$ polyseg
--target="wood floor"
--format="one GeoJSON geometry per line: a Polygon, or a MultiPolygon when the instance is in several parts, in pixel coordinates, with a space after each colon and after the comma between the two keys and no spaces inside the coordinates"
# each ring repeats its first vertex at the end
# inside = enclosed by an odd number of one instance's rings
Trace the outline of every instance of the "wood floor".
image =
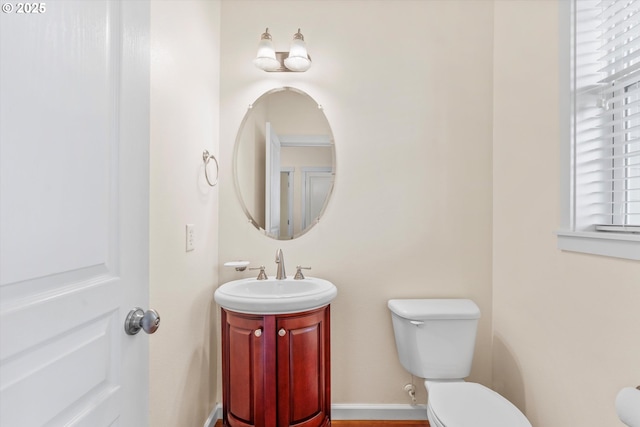
{"type": "Polygon", "coordinates": [[[331,427],[429,427],[429,421],[374,421],[370,420],[358,421],[336,420],[331,423],[331,427]]]}
{"type": "MultiPolygon", "coordinates": [[[[365,420],[361,421],[349,420],[333,420],[331,423],[331,427],[429,427],[429,421],[381,421],[365,420]]],[[[215,427],[222,427],[222,421],[218,421],[215,425],[215,427]]]]}

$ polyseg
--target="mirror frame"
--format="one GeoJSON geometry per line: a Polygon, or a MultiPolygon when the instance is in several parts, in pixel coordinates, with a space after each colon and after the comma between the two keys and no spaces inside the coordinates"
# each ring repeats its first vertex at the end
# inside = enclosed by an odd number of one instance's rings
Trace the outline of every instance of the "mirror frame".
{"type": "Polygon", "coordinates": [[[317,224],[324,214],[330,202],[335,185],[337,165],[336,158],[335,140],[331,126],[322,106],[311,95],[300,89],[288,86],[281,86],[269,90],[261,94],[253,103],[249,104],[238,129],[235,140],[234,145],[232,164],[232,171],[236,196],[250,224],[263,235],[274,240],[292,240],[300,237],[310,231],[317,224]],[[327,194],[325,202],[316,219],[304,229],[288,238],[280,238],[271,234],[263,227],[259,225],[254,216],[248,209],[243,197],[238,177],[238,155],[242,132],[249,118],[255,104],[272,94],[283,91],[292,91],[309,99],[317,105],[327,124],[331,141],[332,171],[333,179],[327,194]]]}

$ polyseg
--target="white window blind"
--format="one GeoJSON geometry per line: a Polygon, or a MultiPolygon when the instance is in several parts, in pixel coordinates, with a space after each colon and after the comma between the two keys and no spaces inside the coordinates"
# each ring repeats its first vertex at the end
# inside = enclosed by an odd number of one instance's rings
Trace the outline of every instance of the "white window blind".
{"type": "Polygon", "coordinates": [[[592,230],[640,233],[640,0],[574,0],[575,23],[574,28],[574,72],[573,79],[575,99],[573,122],[573,145],[572,160],[574,165],[572,178],[573,198],[573,222],[576,230],[594,231],[592,230]]]}

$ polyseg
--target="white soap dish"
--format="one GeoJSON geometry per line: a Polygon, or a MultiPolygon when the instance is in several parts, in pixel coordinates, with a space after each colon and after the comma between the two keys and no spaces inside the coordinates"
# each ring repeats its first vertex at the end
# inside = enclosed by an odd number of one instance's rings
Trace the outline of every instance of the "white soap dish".
{"type": "Polygon", "coordinates": [[[236,271],[244,271],[250,263],[249,261],[232,261],[228,262],[225,262],[224,265],[226,267],[231,267],[235,268],[236,271]]]}

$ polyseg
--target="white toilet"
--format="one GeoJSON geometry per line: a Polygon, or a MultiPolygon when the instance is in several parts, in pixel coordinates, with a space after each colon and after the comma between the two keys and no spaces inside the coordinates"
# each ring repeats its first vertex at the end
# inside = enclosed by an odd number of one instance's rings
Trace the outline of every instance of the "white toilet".
{"type": "Polygon", "coordinates": [[[464,378],[469,375],[472,363],[477,325],[480,314],[479,308],[473,301],[466,299],[395,299],[388,302],[388,306],[391,311],[397,349],[401,364],[412,374],[424,379],[428,394],[427,414],[431,427],[531,427],[530,423],[516,407],[502,396],[486,387],[476,383],[465,382],[464,378]]]}

